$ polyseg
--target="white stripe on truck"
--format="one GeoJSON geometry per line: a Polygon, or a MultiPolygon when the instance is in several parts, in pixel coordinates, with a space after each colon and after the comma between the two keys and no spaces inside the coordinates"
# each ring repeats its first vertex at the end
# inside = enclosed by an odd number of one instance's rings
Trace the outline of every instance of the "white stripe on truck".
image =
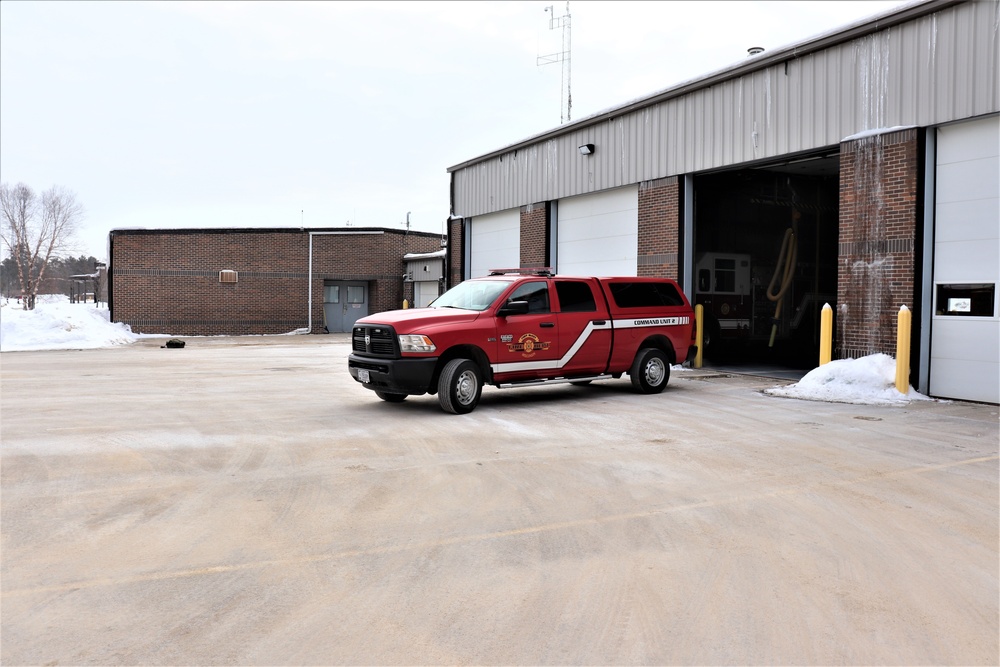
{"type": "Polygon", "coordinates": [[[588,323],[583,331],[568,351],[559,360],[550,360],[515,362],[490,364],[494,373],[502,373],[538,370],[556,370],[565,368],[594,331],[614,328],[621,329],[685,325],[690,323],[690,317],[649,318],[614,320],[598,320],[603,324],[596,324],[592,321],[588,323]]]}

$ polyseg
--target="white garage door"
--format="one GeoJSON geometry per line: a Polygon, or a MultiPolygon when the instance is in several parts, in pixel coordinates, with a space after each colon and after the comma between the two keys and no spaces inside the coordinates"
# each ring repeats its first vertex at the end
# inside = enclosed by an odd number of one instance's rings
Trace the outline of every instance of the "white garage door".
{"type": "Polygon", "coordinates": [[[1000,120],[997,116],[992,118],[944,127],[937,130],[934,263],[933,267],[934,301],[931,331],[929,390],[932,396],[1000,403],[1000,313],[997,288],[1000,281],[1000,120]]]}
{"type": "Polygon", "coordinates": [[[638,186],[629,186],[598,193],[559,200],[557,210],[557,271],[563,275],[632,276],[637,275],[638,217],[638,186]]]}
{"type": "Polygon", "coordinates": [[[436,281],[422,281],[414,283],[414,307],[421,308],[428,306],[439,294],[439,283],[436,281]]]}
{"type": "Polygon", "coordinates": [[[507,211],[474,217],[470,224],[470,273],[467,277],[472,278],[488,275],[490,269],[503,268],[516,268],[520,266],[520,209],[512,209],[507,211]]]}

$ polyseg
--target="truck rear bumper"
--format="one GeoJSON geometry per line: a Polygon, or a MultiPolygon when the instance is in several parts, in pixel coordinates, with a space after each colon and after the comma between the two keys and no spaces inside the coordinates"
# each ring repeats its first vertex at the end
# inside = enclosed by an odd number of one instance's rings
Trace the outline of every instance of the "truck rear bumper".
{"type": "Polygon", "coordinates": [[[352,353],[348,359],[349,372],[354,379],[370,390],[397,394],[418,395],[428,393],[431,389],[431,382],[438,359],[434,357],[430,358],[383,359],[357,355],[352,353]],[[362,381],[362,376],[367,372],[368,382],[362,381]]]}

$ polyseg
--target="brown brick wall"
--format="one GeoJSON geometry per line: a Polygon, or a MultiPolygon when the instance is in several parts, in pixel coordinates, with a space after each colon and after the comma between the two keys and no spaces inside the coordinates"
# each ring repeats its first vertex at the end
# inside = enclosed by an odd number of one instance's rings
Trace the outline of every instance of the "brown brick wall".
{"type": "Polygon", "coordinates": [[[679,180],[676,176],[662,179],[640,183],[638,197],[638,275],[678,279],[678,263],[680,216],[679,180]]]}
{"type": "MultiPolygon", "coordinates": [[[[127,323],[134,332],[179,335],[235,335],[284,333],[308,326],[309,233],[298,230],[184,230],[142,231],[120,230],[112,232],[111,281],[111,306],[113,321],[127,323]],[[220,270],[238,271],[237,284],[219,283],[220,270]]],[[[323,332],[323,280],[363,280],[369,284],[369,313],[401,307],[404,268],[403,255],[408,252],[431,252],[440,248],[439,235],[385,230],[381,234],[315,235],[313,239],[312,331],[323,332]]]]}
{"type": "Polygon", "coordinates": [[[522,207],[520,213],[520,268],[540,268],[548,266],[548,216],[549,210],[547,205],[542,203],[522,207]]]}
{"type": "Polygon", "coordinates": [[[901,306],[914,307],[915,246],[918,209],[918,136],[915,128],[845,142],[841,146],[838,275],[837,352],[839,358],[857,358],[875,353],[895,355],[897,314],[901,306]]]}
{"type": "Polygon", "coordinates": [[[448,238],[448,249],[447,288],[453,287],[463,281],[464,234],[464,219],[454,219],[449,221],[448,238]]]}

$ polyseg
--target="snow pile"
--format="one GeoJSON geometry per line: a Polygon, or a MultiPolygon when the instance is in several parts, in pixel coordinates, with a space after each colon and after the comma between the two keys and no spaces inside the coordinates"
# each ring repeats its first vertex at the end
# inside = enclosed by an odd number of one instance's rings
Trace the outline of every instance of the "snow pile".
{"type": "Polygon", "coordinates": [[[796,384],[768,389],[763,392],[767,395],[817,401],[874,405],[904,405],[913,400],[932,400],[917,392],[910,386],[907,394],[900,393],[895,386],[896,361],[887,354],[875,354],[858,359],[849,359],[832,361],[809,372],[796,384]]]}
{"type": "Polygon", "coordinates": [[[16,351],[99,348],[131,343],[141,338],[160,337],[156,336],[133,334],[127,325],[111,323],[107,305],[96,306],[92,303],[71,303],[66,295],[38,295],[35,310],[24,310],[22,304],[14,300],[4,299],[0,304],[0,352],[16,351]]]}

